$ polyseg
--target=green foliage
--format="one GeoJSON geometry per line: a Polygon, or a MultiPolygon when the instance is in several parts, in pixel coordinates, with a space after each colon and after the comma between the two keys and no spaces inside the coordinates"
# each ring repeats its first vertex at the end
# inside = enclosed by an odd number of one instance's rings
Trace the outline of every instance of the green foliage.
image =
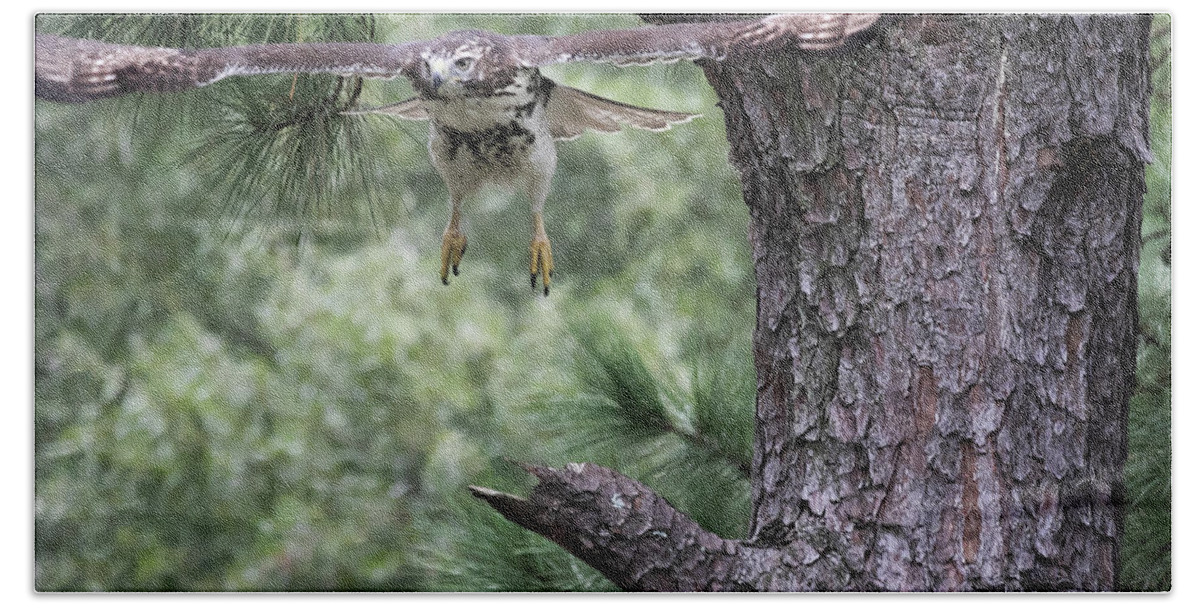
{"type": "Polygon", "coordinates": [[[1122,588],[1141,591],[1165,591],[1171,588],[1171,192],[1171,79],[1170,16],[1160,15],[1154,18],[1151,41],[1152,79],[1151,138],[1154,161],[1146,169],[1147,189],[1143,207],[1143,245],[1139,275],[1139,327],[1141,338],[1138,354],[1137,391],[1130,405],[1129,438],[1129,456],[1126,467],[1126,479],[1128,507],[1120,579],[1122,588]]]}
{"type": "MultiPolygon", "coordinates": [[[[681,466],[692,478],[670,480],[671,497],[722,533],[743,534],[749,493],[738,463],[748,459],[700,414],[701,369],[721,367],[692,346],[736,343],[741,371],[753,375],[747,352],[754,305],[745,235],[746,213],[727,163],[719,115],[667,133],[588,136],[560,148],[560,172],[546,213],[559,271],[551,298],[532,297],[526,285],[528,214],[522,197],[489,192],[467,210],[471,248],[458,281],[444,288],[437,279],[438,239],[445,221],[445,190],[426,159],[424,125],[337,114],[347,104],[379,105],[412,93],[401,83],[283,76],[227,81],[192,93],[107,100],[82,107],[38,103],[36,115],[36,585],[45,590],[427,589],[611,590],[613,585],[553,544],[505,521],[465,492],[468,483],[527,490],[530,480],[509,459],[554,463],[589,459],[587,428],[606,429],[607,453],[634,463],[625,447],[655,458],[631,469],[650,483],[667,480],[666,467],[681,466]],[[638,340],[591,345],[602,317],[638,340]],[[579,432],[536,425],[578,416],[594,424],[579,432]],[[586,357],[601,357],[610,368],[607,377],[584,373],[586,357]],[[715,498],[700,490],[711,477],[730,489],[715,498]],[[640,433],[630,416],[652,415],[653,434],[640,433]],[[575,410],[572,396],[603,405],[575,410]],[[629,368],[643,372],[633,382],[620,375],[629,368]]],[[[469,27],[549,34],[635,24],[634,17],[384,17],[371,24],[337,16],[84,16],[39,16],[38,30],[145,44],[195,46],[286,40],[411,39],[469,27]]],[[[632,103],[711,113],[712,97],[695,68],[603,69],[554,77],[632,103]],[[667,79],[677,91],[652,86],[667,79]]],[[[743,392],[735,409],[748,426],[752,396],[743,392]]]]}
{"type": "Polygon", "coordinates": [[[416,560],[423,565],[426,588],[432,590],[467,591],[616,591],[614,585],[593,569],[571,556],[549,540],[502,519],[489,507],[462,491],[466,484],[461,471],[472,471],[472,483],[489,487],[529,486],[527,475],[515,465],[499,460],[488,462],[463,434],[446,436],[440,450],[435,450],[427,470],[430,483],[436,485],[436,500],[430,500],[417,512],[415,527],[426,531],[415,551],[416,560]]]}
{"type": "MultiPolygon", "coordinates": [[[[686,381],[696,377],[697,370],[667,357],[655,345],[644,345],[645,355],[629,337],[642,333],[607,315],[596,315],[581,322],[574,330],[574,362],[582,382],[577,390],[543,395],[513,409],[519,420],[513,426],[513,441],[536,439],[535,447],[517,457],[561,466],[568,461],[592,462],[615,468],[648,484],[706,528],[727,537],[743,537],[749,522],[749,465],[753,444],[742,439],[753,434],[753,370],[749,363],[749,341],[735,342],[728,350],[704,355],[702,366],[711,368],[723,361],[733,363],[724,376],[735,381],[718,391],[710,385],[686,381]],[[730,402],[719,406],[712,404],[714,398],[731,398],[730,402]],[[660,362],[654,373],[649,369],[649,360],[660,362]]],[[[637,326],[636,318],[624,322],[637,326]]]]}
{"type": "MultiPolygon", "coordinates": [[[[617,468],[649,484],[707,528],[730,538],[746,534],[755,388],[750,345],[755,303],[746,221],[712,92],[692,65],[633,68],[564,65],[549,72],[558,81],[638,105],[708,114],[670,132],[590,136],[563,145],[546,218],[558,270],[550,298],[532,297],[527,281],[528,212],[524,198],[491,191],[467,207],[470,250],[458,278],[445,288],[436,277],[447,193],[426,159],[424,124],[337,114],[347,104],[382,105],[412,94],[405,82],[281,76],[225,81],[193,93],[109,100],[80,107],[38,103],[35,114],[35,380],[36,586],[43,590],[612,590],[610,582],[548,541],[509,523],[466,493],[469,483],[524,493],[532,482],[513,460],[551,464],[586,460],[617,468]]],[[[1163,589],[1169,582],[1169,227],[1170,106],[1154,107],[1157,163],[1148,169],[1139,392],[1132,405],[1129,517],[1123,579],[1128,587],[1163,589]]],[[[38,30],[145,44],[192,46],[291,40],[409,40],[472,26],[513,33],[559,34],[639,23],[627,15],[437,16],[246,15],[38,16],[38,30]]]]}

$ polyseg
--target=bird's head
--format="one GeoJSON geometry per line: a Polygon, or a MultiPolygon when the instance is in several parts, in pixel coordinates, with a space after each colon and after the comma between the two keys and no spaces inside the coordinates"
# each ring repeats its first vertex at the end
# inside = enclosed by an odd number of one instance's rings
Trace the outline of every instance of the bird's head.
{"type": "Polygon", "coordinates": [[[422,60],[418,67],[419,73],[414,75],[413,81],[423,96],[429,98],[448,98],[482,96],[491,96],[513,83],[517,67],[510,44],[504,36],[482,31],[460,31],[447,34],[437,39],[421,55],[422,60]]]}

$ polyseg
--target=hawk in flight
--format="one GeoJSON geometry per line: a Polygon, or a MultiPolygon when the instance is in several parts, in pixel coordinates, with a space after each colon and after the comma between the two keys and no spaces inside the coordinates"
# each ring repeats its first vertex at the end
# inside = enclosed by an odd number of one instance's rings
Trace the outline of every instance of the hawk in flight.
{"type": "Polygon", "coordinates": [[[418,95],[403,102],[359,112],[388,114],[429,123],[429,153],[449,192],[450,219],[442,237],[441,277],[444,284],[457,271],[468,242],[460,227],[462,202],[487,183],[499,183],[525,192],[532,202],[531,285],[536,291],[539,275],[544,293],[548,296],[554,265],[542,215],[556,166],[556,140],[572,140],[588,130],[611,133],[627,126],[657,131],[696,117],[691,114],[635,107],[558,84],[540,74],[539,67],[574,61],[606,62],[622,66],[701,59],[722,60],[735,48],[785,40],[800,49],[819,50],[837,47],[848,36],[872,26],[879,14],[779,14],[754,20],[699,22],[589,32],[564,36],[504,35],[478,30],[452,32],[433,40],[395,44],[361,43],[286,43],[189,50],[121,45],[40,34],[35,41],[35,96],[55,102],[85,102],[135,92],[170,92],[205,86],[229,76],[275,73],[327,73],[386,78],[404,76],[411,81],[418,95]]]}

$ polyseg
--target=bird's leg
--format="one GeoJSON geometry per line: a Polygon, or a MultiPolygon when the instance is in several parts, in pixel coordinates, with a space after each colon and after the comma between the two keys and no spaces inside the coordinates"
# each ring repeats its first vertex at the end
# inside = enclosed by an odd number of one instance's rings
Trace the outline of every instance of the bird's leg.
{"type": "Polygon", "coordinates": [[[554,163],[553,159],[544,170],[534,177],[529,184],[529,194],[532,204],[532,238],[530,248],[530,276],[531,288],[536,291],[538,275],[541,276],[544,296],[548,296],[554,269],[550,243],[545,231],[543,220],[543,210],[553,176],[554,163]]]}
{"type": "Polygon", "coordinates": [[[533,236],[530,247],[531,262],[530,273],[531,288],[536,290],[538,275],[542,276],[543,294],[548,297],[553,271],[553,259],[549,240],[545,232],[541,211],[534,211],[533,216],[533,236]]]}
{"type": "Polygon", "coordinates": [[[451,214],[448,224],[443,234],[441,250],[441,270],[440,274],[443,285],[448,285],[448,276],[451,270],[456,277],[459,273],[458,267],[467,248],[467,237],[460,231],[461,208],[460,197],[451,195],[451,214]]]}

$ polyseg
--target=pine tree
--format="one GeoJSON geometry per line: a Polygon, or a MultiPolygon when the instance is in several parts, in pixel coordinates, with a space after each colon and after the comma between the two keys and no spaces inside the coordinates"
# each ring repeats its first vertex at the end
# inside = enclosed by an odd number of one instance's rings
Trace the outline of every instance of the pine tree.
{"type": "MultiPolygon", "coordinates": [[[[397,213],[381,198],[407,190],[435,200],[441,193],[424,159],[420,130],[399,132],[414,144],[399,152],[377,140],[378,126],[340,113],[370,95],[404,86],[321,76],[281,76],[232,81],[188,95],[114,101],[88,122],[57,109],[37,140],[37,585],[43,589],[322,589],[607,590],[629,582],[609,571],[600,573],[535,533],[513,526],[467,493],[467,486],[537,493],[522,462],[546,482],[572,462],[592,462],[631,477],[696,523],[695,538],[739,539],[765,557],[797,538],[836,555],[837,537],[813,538],[814,527],[775,525],[753,510],[763,503],[764,421],[754,421],[755,365],[762,385],[766,360],[728,328],[752,325],[749,304],[714,305],[753,281],[722,276],[655,252],[651,264],[620,257],[620,246],[575,239],[598,273],[566,294],[560,319],[503,295],[504,281],[487,282],[486,254],[466,293],[437,292],[452,306],[433,308],[420,301],[438,287],[396,237],[377,243],[397,213]],[[662,274],[703,275],[676,300],[636,293],[634,276],[656,263],[662,274]],[[183,194],[163,192],[151,175],[179,170],[195,183],[183,194]],[[667,302],[668,314],[634,313],[610,301],[617,292],[650,310],[667,302]],[[107,136],[119,142],[96,153],[85,146],[107,136]],[[217,220],[204,203],[215,198],[227,207],[217,220]],[[208,238],[225,221],[225,241],[208,238]]],[[[1149,590],[1169,587],[1169,484],[1169,373],[1169,144],[1155,149],[1143,235],[1139,392],[1132,401],[1130,479],[1121,586],[1149,590]]],[[[38,30],[140,44],[199,46],[275,41],[384,40],[388,23],[361,16],[39,16],[38,30]]],[[[734,62],[706,69],[720,92],[748,202],[763,210],[750,165],[779,158],[750,154],[757,97],[731,93],[727,74],[745,68],[734,62]]],[[[648,233],[628,237],[634,250],[676,235],[673,249],[711,247],[700,228],[637,207],[565,222],[578,235],[596,231],[597,222],[646,225],[648,233]]],[[[587,143],[562,158],[572,196],[613,187],[605,155],[587,143]]],[[[897,44],[919,29],[920,48],[944,49],[964,27],[952,19],[893,23],[883,39],[897,44]]],[[[802,68],[815,83],[836,80],[834,67],[880,51],[877,43],[821,58],[802,68]]],[[[791,127],[808,136],[837,124],[812,118],[826,109],[809,94],[791,127]]],[[[806,192],[840,192],[836,169],[804,170],[806,192]]],[[[779,243],[764,216],[756,216],[758,273],[779,243]]],[[[730,212],[692,194],[688,221],[698,226],[730,212]]],[[[845,336],[809,352],[814,372],[842,363],[819,358],[855,345],[845,336]]],[[[551,18],[522,16],[518,25],[496,18],[492,27],[555,33],[551,18]]],[[[845,218],[805,196],[810,218],[833,233],[845,218]]],[[[830,588],[821,578],[832,559],[811,568],[813,587],[830,588]]],[[[816,275],[836,276],[836,246],[816,275]]],[[[695,163],[696,147],[684,144],[677,163],[695,163]]],[[[1151,125],[1169,126],[1169,97],[1151,125]]],[[[844,308],[836,306],[811,320],[825,325],[844,308]]],[[[749,58],[783,74],[800,68],[749,58]]],[[[835,555],[845,566],[859,557],[835,555]]],[[[662,73],[676,79],[688,67],[662,73]]]]}
{"type": "Polygon", "coordinates": [[[482,488],[475,492],[511,520],[551,538],[628,589],[665,590],[1103,590],[1116,588],[1125,513],[1126,427],[1136,351],[1136,284],[1145,164],[1149,159],[1149,17],[901,17],[861,51],[801,61],[786,55],[747,56],[705,66],[721,100],[750,215],[759,302],[754,348],[758,382],[751,532],[744,541],[710,534],[636,481],[600,466],[529,467],[540,482],[527,499],[482,488]]]}

